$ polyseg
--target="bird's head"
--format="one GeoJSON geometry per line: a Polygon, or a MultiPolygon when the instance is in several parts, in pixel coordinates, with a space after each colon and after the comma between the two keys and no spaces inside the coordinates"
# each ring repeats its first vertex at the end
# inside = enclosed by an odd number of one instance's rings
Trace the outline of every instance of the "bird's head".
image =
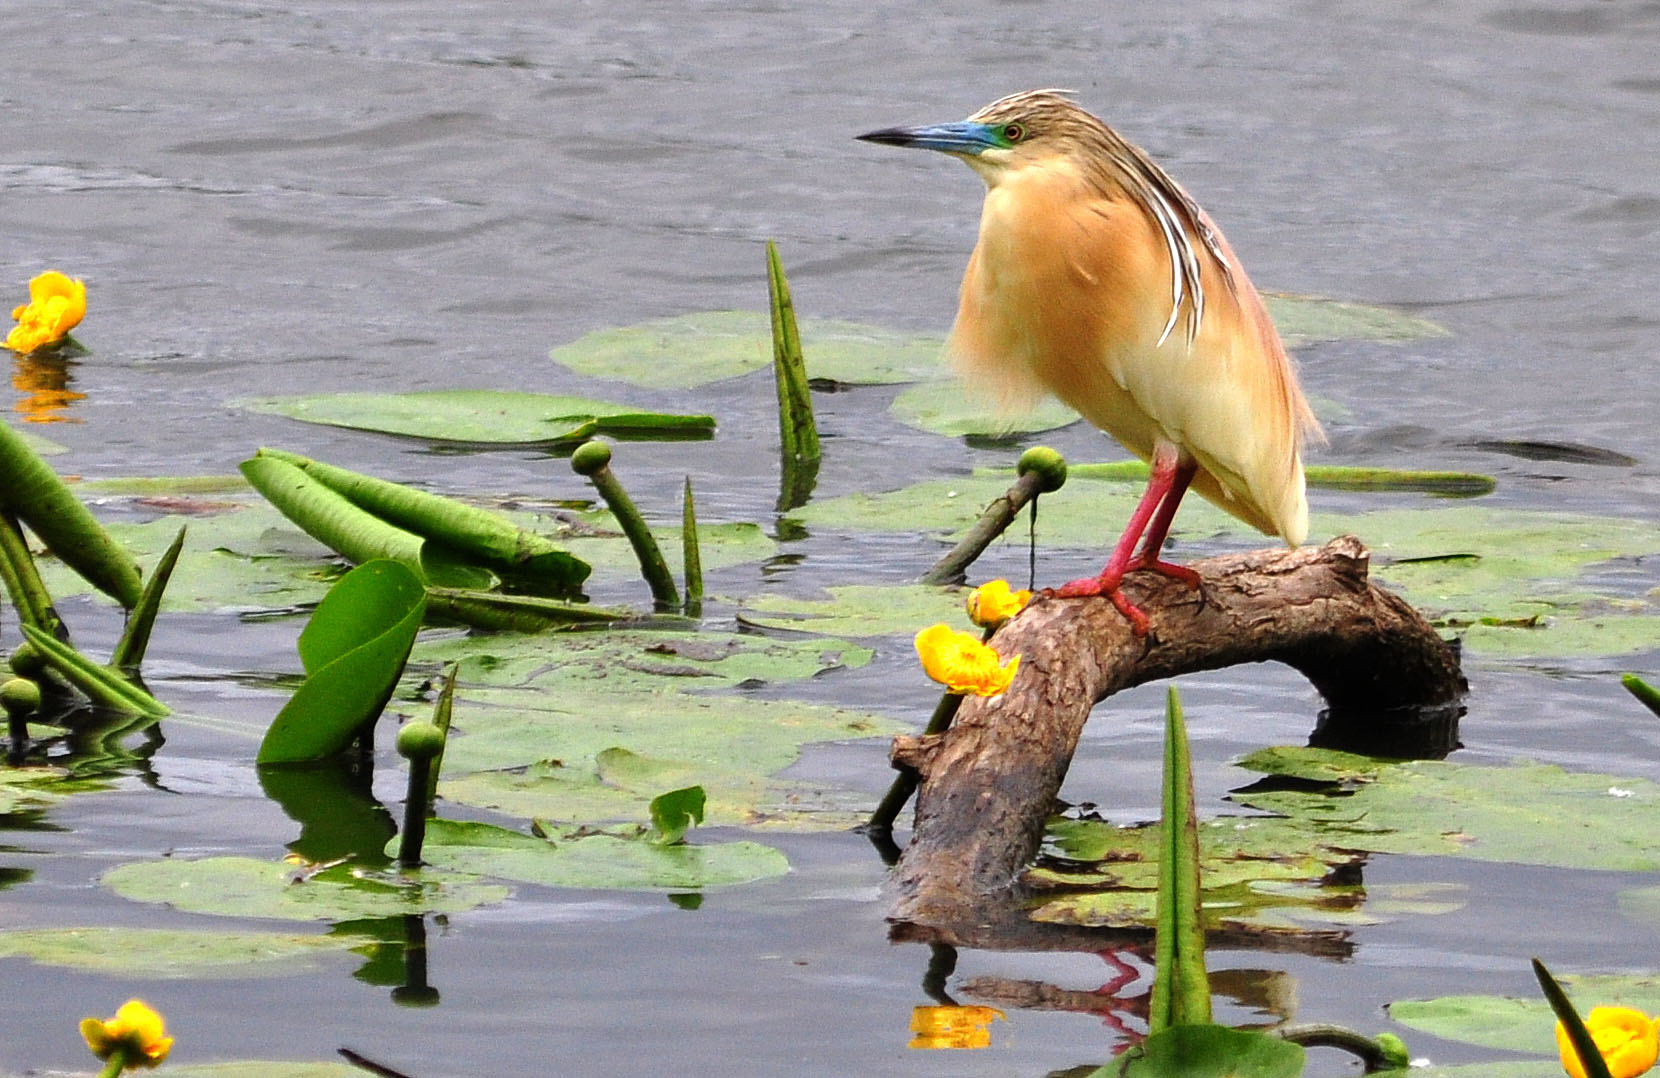
{"type": "Polygon", "coordinates": [[[1102,123],[1065,96],[1064,90],[1029,90],[996,100],[962,121],[914,127],[887,128],[856,136],[861,140],[888,145],[935,150],[957,156],[993,185],[1011,171],[1051,161],[1093,141],[1088,136],[1105,130],[1102,123]]]}

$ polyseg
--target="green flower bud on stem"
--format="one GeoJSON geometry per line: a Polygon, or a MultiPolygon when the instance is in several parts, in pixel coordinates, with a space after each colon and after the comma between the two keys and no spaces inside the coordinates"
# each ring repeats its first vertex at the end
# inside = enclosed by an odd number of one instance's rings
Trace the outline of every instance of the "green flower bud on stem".
{"type": "Polygon", "coordinates": [[[443,751],[446,735],[434,722],[418,721],[407,724],[399,732],[396,743],[398,752],[409,760],[409,775],[405,806],[404,824],[400,839],[398,862],[404,868],[418,867],[421,863],[421,851],[425,835],[432,761],[443,751]]]}
{"type": "Polygon", "coordinates": [[[602,442],[590,441],[579,447],[570,458],[573,471],[588,478],[602,497],[632,546],[655,601],[661,609],[672,609],[679,606],[679,593],[659,547],[640,513],[608,467],[611,457],[611,449],[602,442]]]}

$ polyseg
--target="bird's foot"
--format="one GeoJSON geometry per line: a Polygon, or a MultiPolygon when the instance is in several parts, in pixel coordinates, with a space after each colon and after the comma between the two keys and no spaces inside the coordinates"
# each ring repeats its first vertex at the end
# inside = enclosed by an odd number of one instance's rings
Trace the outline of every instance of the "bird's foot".
{"type": "Polygon", "coordinates": [[[1191,568],[1153,558],[1140,563],[1133,568],[1149,570],[1181,582],[1190,590],[1199,590],[1201,586],[1201,575],[1191,568]]]}
{"type": "Polygon", "coordinates": [[[1052,589],[1044,589],[1042,595],[1052,598],[1067,598],[1101,596],[1108,598],[1130,623],[1133,634],[1138,637],[1144,637],[1149,633],[1150,625],[1148,617],[1121,592],[1122,577],[1117,575],[1102,575],[1077,579],[1052,589]]]}

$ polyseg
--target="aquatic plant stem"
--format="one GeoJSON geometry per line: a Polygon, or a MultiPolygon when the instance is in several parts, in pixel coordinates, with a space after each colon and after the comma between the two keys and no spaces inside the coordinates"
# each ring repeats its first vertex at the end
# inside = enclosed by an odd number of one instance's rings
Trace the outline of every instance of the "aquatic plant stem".
{"type": "Polygon", "coordinates": [[[399,731],[396,750],[410,762],[404,810],[403,828],[400,834],[398,864],[405,869],[417,868],[422,862],[421,856],[430,804],[429,791],[434,787],[434,763],[442,755],[447,733],[433,722],[411,722],[399,731]]]}
{"type": "Polygon", "coordinates": [[[1003,495],[993,501],[955,547],[942,558],[920,578],[923,584],[942,584],[961,581],[968,567],[1013,521],[1021,509],[1040,494],[1058,490],[1067,480],[1067,464],[1061,455],[1045,447],[1035,447],[1023,454],[1017,466],[1017,481],[1003,495]]]}
{"type": "Polygon", "coordinates": [[[107,1059],[103,1070],[99,1072],[98,1078],[118,1078],[128,1067],[127,1054],[123,1046],[117,1045],[107,1059]]]}
{"type": "Polygon", "coordinates": [[[589,479],[603,498],[634,550],[644,578],[650,588],[656,603],[660,608],[671,609],[680,605],[678,591],[660,548],[637,508],[609,469],[612,450],[602,442],[590,441],[579,447],[573,454],[570,461],[573,471],[589,479]]]}

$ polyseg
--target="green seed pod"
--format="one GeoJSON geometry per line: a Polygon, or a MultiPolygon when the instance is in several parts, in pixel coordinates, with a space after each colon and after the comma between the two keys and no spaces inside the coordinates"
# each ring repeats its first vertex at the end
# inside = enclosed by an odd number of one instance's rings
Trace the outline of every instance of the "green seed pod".
{"type": "Polygon", "coordinates": [[[39,686],[35,681],[23,678],[13,678],[0,685],[0,705],[9,716],[25,716],[38,711],[41,703],[41,692],[39,686]]]}
{"type": "Polygon", "coordinates": [[[45,668],[45,659],[39,650],[27,643],[22,643],[10,654],[9,663],[11,670],[20,677],[29,678],[37,678],[45,668]]]}
{"type": "Polygon", "coordinates": [[[573,471],[582,476],[591,477],[608,466],[612,455],[610,447],[603,442],[589,441],[580,446],[571,456],[570,461],[573,471]]]}
{"type": "Polygon", "coordinates": [[[445,742],[445,733],[431,722],[421,721],[407,724],[399,732],[396,743],[398,753],[408,759],[425,761],[433,759],[443,750],[445,742]]]}
{"type": "Polygon", "coordinates": [[[1039,446],[1029,449],[1022,454],[1017,465],[1017,475],[1024,476],[1030,473],[1037,473],[1039,478],[1039,491],[1046,493],[1056,491],[1064,485],[1067,475],[1067,465],[1063,456],[1052,448],[1039,446]]]}

